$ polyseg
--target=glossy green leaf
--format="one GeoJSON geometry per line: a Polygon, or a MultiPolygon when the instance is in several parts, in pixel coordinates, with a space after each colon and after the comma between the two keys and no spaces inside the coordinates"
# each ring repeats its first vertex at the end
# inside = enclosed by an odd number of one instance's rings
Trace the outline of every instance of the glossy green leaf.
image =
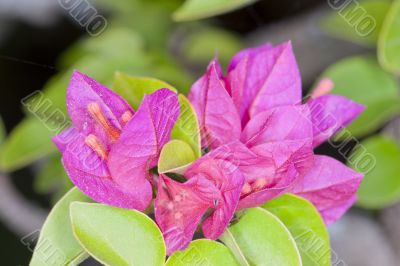
{"type": "Polygon", "coordinates": [[[336,37],[360,44],[373,46],[377,45],[378,37],[384,20],[391,4],[391,0],[364,0],[360,1],[352,1],[345,7],[338,10],[333,10],[322,22],[322,28],[330,34],[336,37]],[[367,25],[368,18],[373,18],[374,23],[367,25]]]}
{"type": "Polygon", "coordinates": [[[377,129],[400,111],[398,84],[395,78],[381,69],[379,65],[374,59],[367,57],[351,57],[338,62],[327,69],[321,76],[321,78],[331,78],[335,84],[332,94],[343,95],[357,102],[366,106],[366,110],[347,128],[354,137],[360,137],[377,129]]]}
{"type": "Polygon", "coordinates": [[[181,140],[189,144],[194,152],[196,160],[201,156],[201,145],[200,141],[201,141],[199,124],[197,115],[192,105],[189,101],[184,95],[180,94],[178,97],[180,105],[180,114],[178,119],[175,124],[171,134],[171,138],[174,139],[181,140]]]}
{"type": "Polygon", "coordinates": [[[379,37],[378,48],[378,54],[379,60],[382,66],[386,69],[398,75],[400,74],[400,0],[394,0],[392,5],[382,27],[382,30],[379,37]]]}
{"type": "Polygon", "coordinates": [[[172,140],[164,145],[162,149],[158,163],[158,173],[165,173],[169,172],[174,173],[183,174],[185,170],[190,164],[192,162],[196,159],[195,155],[192,149],[188,144],[183,141],[179,140],[172,140]]]}
{"type": "Polygon", "coordinates": [[[55,205],[46,220],[43,226],[35,249],[29,266],[41,266],[46,265],[63,266],[68,265],[78,258],[87,257],[88,255],[75,239],[72,231],[69,213],[70,212],[69,207],[71,202],[90,202],[92,201],[88,198],[76,188],[73,188],[55,205]]]}
{"type": "Polygon", "coordinates": [[[187,21],[201,19],[211,17],[217,15],[226,13],[243,7],[252,4],[258,0],[186,0],[185,2],[173,15],[174,20],[179,21],[187,21]]]}
{"type": "Polygon", "coordinates": [[[317,209],[309,201],[297,196],[289,194],[286,194],[278,198],[272,200],[263,205],[262,207],[269,211],[280,219],[291,233],[296,242],[302,258],[303,265],[308,266],[331,266],[331,254],[329,236],[325,225],[317,209]]]}
{"type": "Polygon", "coordinates": [[[88,252],[92,256],[105,265],[150,266],[157,266],[164,265],[166,250],[162,235],[156,224],[146,215],[138,211],[133,210],[121,209],[95,203],[92,204],[75,202],[70,205],[72,226],[75,237],[88,252]]]}
{"type": "Polygon", "coordinates": [[[230,266],[239,266],[235,259],[227,247],[222,244],[221,243],[206,239],[202,239],[198,240],[195,240],[190,244],[188,248],[182,251],[175,252],[172,256],[170,256],[165,266],[196,266],[200,265],[215,266],[229,265],[230,266]]]}
{"type": "Polygon", "coordinates": [[[363,164],[367,164],[367,156],[363,157],[361,152],[365,151],[373,157],[375,161],[370,161],[369,171],[366,172],[357,194],[358,196],[358,200],[357,205],[365,208],[376,209],[382,208],[391,205],[400,199],[400,148],[393,139],[382,135],[378,135],[367,139],[360,144],[359,149],[356,149],[350,158],[359,158],[357,164],[351,166],[357,171],[362,170],[363,164]]]}
{"type": "Polygon", "coordinates": [[[52,130],[46,127],[44,123],[43,123],[35,117],[26,119],[15,128],[10,134],[1,148],[0,153],[0,168],[4,171],[13,171],[25,166],[56,151],[56,148],[51,141],[51,137],[56,134],[52,130]]]}
{"type": "Polygon", "coordinates": [[[215,27],[195,27],[191,28],[188,28],[188,32],[183,41],[182,48],[183,58],[192,65],[195,64],[201,66],[205,66],[209,63],[210,59],[218,55],[218,58],[223,65],[227,65],[233,55],[243,48],[243,45],[239,37],[228,31],[215,27]]]}
{"type": "Polygon", "coordinates": [[[238,250],[243,254],[249,265],[268,265],[291,266],[302,265],[301,257],[295,241],[289,231],[281,221],[274,215],[268,211],[262,208],[248,209],[245,214],[241,216],[238,222],[229,227],[232,238],[222,236],[221,240],[239,257],[238,250]]]}
{"type": "Polygon", "coordinates": [[[114,83],[112,89],[120,95],[130,103],[134,109],[138,108],[145,94],[150,94],[159,89],[163,88],[167,88],[175,92],[177,92],[175,88],[167,83],[157,79],[145,77],[136,77],[125,74],[126,73],[116,72],[114,79],[114,83]]]}

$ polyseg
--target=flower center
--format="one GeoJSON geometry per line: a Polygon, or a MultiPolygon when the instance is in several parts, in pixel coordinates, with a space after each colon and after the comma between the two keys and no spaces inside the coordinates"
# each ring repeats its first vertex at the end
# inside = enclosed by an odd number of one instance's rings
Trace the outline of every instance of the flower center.
{"type": "Polygon", "coordinates": [[[106,149],[99,139],[94,135],[92,133],[85,138],[85,144],[87,145],[94,151],[104,160],[106,160],[108,156],[107,150],[106,149]]]}
{"type": "MultiPolygon", "coordinates": [[[[92,117],[104,130],[111,140],[113,142],[119,139],[121,132],[122,131],[114,127],[106,117],[101,109],[100,105],[95,102],[90,102],[87,107],[88,111],[92,117]]],[[[89,134],[85,139],[85,144],[87,145],[100,156],[103,160],[107,160],[108,156],[108,152],[106,148],[102,142],[98,137],[93,134],[89,134]]],[[[133,116],[132,112],[128,110],[121,116],[120,121],[123,127],[131,120],[133,116]]]]}
{"type": "Polygon", "coordinates": [[[98,124],[102,126],[106,133],[111,139],[112,141],[116,141],[120,136],[120,130],[119,130],[114,127],[113,127],[104,114],[100,107],[98,103],[94,102],[93,102],[88,105],[88,111],[98,124]]]}

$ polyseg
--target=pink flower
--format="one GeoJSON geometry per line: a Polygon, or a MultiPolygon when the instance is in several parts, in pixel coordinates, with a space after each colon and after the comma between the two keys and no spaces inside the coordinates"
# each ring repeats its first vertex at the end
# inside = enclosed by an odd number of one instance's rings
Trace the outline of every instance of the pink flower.
{"type": "Polygon", "coordinates": [[[202,229],[205,237],[212,239],[218,239],[225,230],[233,216],[237,206],[243,185],[244,179],[243,175],[235,165],[228,161],[218,157],[217,153],[218,149],[194,162],[183,175],[189,180],[184,183],[178,183],[163,175],[160,178],[157,197],[155,203],[155,214],[156,220],[163,232],[169,254],[176,250],[183,249],[187,247],[193,238],[194,233],[202,218],[209,211],[208,216],[203,220],[202,229]]]}
{"type": "Polygon", "coordinates": [[[287,42],[274,47],[270,44],[244,50],[238,53],[229,64],[228,72],[225,77],[216,59],[211,62],[205,74],[192,87],[189,97],[198,115],[202,134],[202,146],[207,150],[214,150],[224,146],[246,178],[240,197],[239,209],[258,206],[285,192],[294,192],[311,200],[321,212],[327,223],[337,220],[354,202],[354,195],[363,176],[330,159],[321,165],[321,157],[314,155],[313,148],[325,141],[359,115],[365,107],[343,97],[328,94],[332,88],[331,82],[324,80],[313,94],[311,99],[306,103],[302,104],[301,78],[292,48],[291,43],[287,42]],[[336,191],[328,194],[324,201],[314,196],[327,191],[336,191]],[[338,167],[341,176],[335,174],[333,167],[338,167]],[[320,173],[331,173],[329,180],[320,173]],[[337,189],[339,184],[346,188],[337,189]],[[310,186],[310,182],[316,186],[310,186]]]}
{"type": "Polygon", "coordinates": [[[67,93],[67,107],[73,126],[54,138],[53,140],[63,154],[62,160],[65,168],[73,183],[83,192],[95,201],[123,208],[143,210],[148,206],[152,198],[152,186],[150,182],[150,170],[155,167],[162,147],[170,138],[170,133],[179,113],[179,106],[177,95],[167,89],[161,89],[150,95],[146,96],[136,113],[124,99],[92,79],[78,72],[74,72],[67,93]]]}

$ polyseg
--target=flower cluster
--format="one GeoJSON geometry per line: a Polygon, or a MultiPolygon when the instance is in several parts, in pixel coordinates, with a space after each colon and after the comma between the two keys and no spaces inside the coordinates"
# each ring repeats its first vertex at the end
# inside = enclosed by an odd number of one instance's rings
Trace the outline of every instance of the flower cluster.
{"type": "Polygon", "coordinates": [[[339,219],[355,200],[355,193],[363,176],[330,157],[314,154],[313,149],[353,120],[364,108],[344,97],[330,94],[332,83],[323,80],[308,100],[303,103],[300,75],[290,42],[274,47],[269,44],[241,51],[231,61],[225,76],[216,58],[210,63],[205,74],[192,86],[189,99],[197,113],[203,151],[203,156],[190,164],[178,181],[171,173],[161,174],[157,173],[157,164],[162,148],[171,138],[171,132],[179,115],[179,102],[175,92],[163,88],[145,97],[138,110],[134,111],[124,99],[92,79],[75,71],[67,91],[67,108],[74,125],[53,139],[63,155],[63,164],[73,183],[83,192],[95,201],[113,206],[143,211],[150,206],[153,199],[155,219],[163,233],[169,254],[188,245],[200,223],[205,238],[218,239],[229,224],[237,210],[259,206],[267,201],[284,193],[293,193],[308,199],[316,206],[327,224],[339,219]]]}

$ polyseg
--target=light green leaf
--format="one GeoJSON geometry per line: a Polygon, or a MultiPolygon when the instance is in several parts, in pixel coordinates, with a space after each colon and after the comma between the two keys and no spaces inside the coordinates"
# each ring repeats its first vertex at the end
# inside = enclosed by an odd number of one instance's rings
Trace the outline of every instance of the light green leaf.
{"type": "Polygon", "coordinates": [[[195,64],[201,66],[205,66],[209,63],[210,59],[218,55],[218,58],[223,65],[226,66],[233,55],[243,48],[243,45],[239,37],[228,31],[215,27],[193,27],[188,29],[188,33],[183,40],[182,49],[184,59],[188,61],[191,64],[195,64]]]}
{"type": "Polygon", "coordinates": [[[331,266],[331,254],[329,236],[324,223],[318,211],[309,201],[297,196],[289,194],[286,194],[278,198],[272,200],[261,206],[278,217],[290,231],[296,242],[302,258],[303,265],[312,266],[331,266]]]}
{"type": "Polygon", "coordinates": [[[188,21],[201,19],[210,17],[226,13],[243,7],[252,4],[258,0],[186,0],[184,4],[173,14],[174,21],[188,21]]]}
{"type": "Polygon", "coordinates": [[[196,160],[201,156],[201,145],[200,141],[201,141],[199,124],[197,115],[193,107],[189,101],[184,95],[180,94],[178,97],[180,105],[180,114],[175,124],[171,134],[171,138],[174,139],[181,140],[189,144],[194,152],[196,160]]]}
{"type": "Polygon", "coordinates": [[[364,45],[376,46],[377,44],[378,38],[383,22],[391,4],[392,0],[364,0],[356,2],[354,1],[351,2],[343,8],[338,10],[333,10],[322,22],[322,28],[330,34],[339,38],[364,45]],[[374,24],[367,25],[368,18],[373,18],[374,24]]]}
{"type": "Polygon", "coordinates": [[[42,266],[47,265],[58,266],[65,266],[76,260],[77,258],[88,257],[88,255],[75,239],[73,235],[71,225],[69,213],[69,206],[71,202],[79,201],[82,202],[90,202],[92,201],[88,198],[76,188],[73,188],[55,205],[46,220],[43,226],[35,249],[29,266],[42,266]]]}
{"type": "Polygon", "coordinates": [[[358,103],[365,105],[366,109],[347,129],[351,132],[354,137],[361,137],[377,129],[400,111],[398,85],[395,78],[381,69],[379,65],[374,59],[367,57],[351,57],[338,62],[327,69],[321,76],[321,78],[331,78],[336,85],[331,93],[345,96],[358,103]]]}
{"type": "Polygon", "coordinates": [[[55,145],[51,141],[51,137],[56,134],[48,128],[39,120],[35,117],[26,119],[15,128],[10,134],[3,145],[0,150],[0,168],[4,171],[13,171],[25,166],[56,151],[55,145]]]}
{"type": "Polygon", "coordinates": [[[162,235],[156,224],[146,215],[138,211],[117,208],[99,204],[92,204],[75,202],[70,205],[72,226],[75,237],[88,252],[92,256],[105,265],[150,266],[155,266],[164,265],[166,250],[162,235]]]}
{"type": "Polygon", "coordinates": [[[200,265],[215,266],[229,265],[230,266],[240,266],[235,260],[229,249],[222,244],[211,240],[203,239],[199,239],[201,240],[196,240],[191,243],[188,248],[182,251],[175,252],[172,256],[170,256],[165,266],[196,266],[200,265]]]}
{"type": "MultiPolygon", "coordinates": [[[[400,148],[395,141],[388,137],[382,135],[378,135],[367,139],[359,145],[360,148],[354,151],[350,158],[364,158],[360,156],[361,152],[366,151],[376,160],[374,165],[372,160],[370,171],[366,173],[357,194],[358,196],[358,200],[357,205],[369,209],[379,209],[391,205],[400,199],[400,148]]],[[[357,163],[357,165],[351,165],[356,171],[360,170],[357,163]]],[[[362,161],[358,164],[362,165],[362,161]]]]}
{"type": "Polygon", "coordinates": [[[192,149],[188,144],[183,141],[179,140],[172,140],[164,145],[162,149],[158,163],[158,172],[161,173],[169,173],[167,172],[174,173],[183,174],[186,169],[190,164],[192,162],[196,159],[195,155],[192,149]]]}
{"type": "Polygon", "coordinates": [[[136,77],[125,74],[126,73],[117,72],[114,77],[114,83],[112,89],[116,92],[131,104],[134,109],[137,109],[142,101],[145,94],[150,94],[161,88],[167,88],[175,92],[177,92],[175,88],[167,83],[157,79],[145,77],[136,77]]]}
{"type": "MultiPolygon", "coordinates": [[[[245,257],[250,266],[267,265],[292,266],[302,265],[300,254],[295,241],[289,231],[279,219],[268,211],[262,208],[248,209],[245,214],[241,217],[237,223],[230,226],[229,230],[241,252],[245,257]]],[[[234,253],[233,248],[225,242],[234,253]]],[[[224,237],[220,240],[224,241],[224,237]]]]}
{"type": "Polygon", "coordinates": [[[400,0],[394,0],[392,5],[382,27],[382,30],[379,37],[378,48],[378,57],[381,64],[384,68],[400,76],[400,0]]]}

